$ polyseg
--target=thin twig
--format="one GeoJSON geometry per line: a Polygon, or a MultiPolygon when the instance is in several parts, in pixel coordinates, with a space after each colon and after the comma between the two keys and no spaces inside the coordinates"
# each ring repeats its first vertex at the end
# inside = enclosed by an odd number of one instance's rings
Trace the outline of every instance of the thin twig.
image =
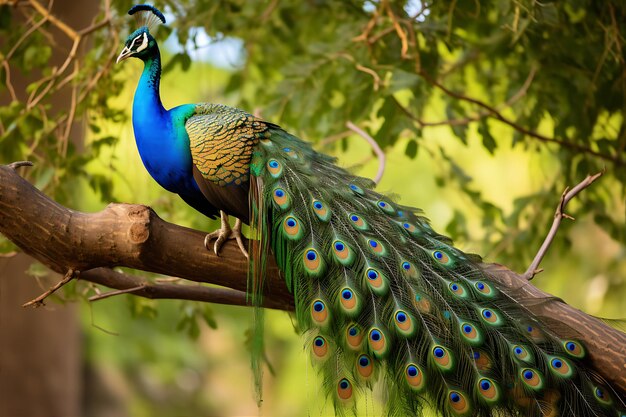
{"type": "Polygon", "coordinates": [[[383,176],[386,164],[386,156],[376,141],[366,132],[357,126],[352,122],[348,121],[345,126],[360,136],[367,141],[374,151],[378,158],[379,162],[379,166],[376,175],[372,180],[377,184],[379,183],[383,176]]]}
{"type": "Polygon", "coordinates": [[[122,289],[98,294],[89,298],[88,301],[92,302],[97,301],[108,298],[114,296],[125,294],[134,293],[141,290],[147,286],[142,284],[138,286],[130,288],[122,289]]]}
{"type": "MultiPolygon", "coordinates": [[[[64,158],[67,156],[67,152],[69,144],[69,138],[74,120],[77,104],[77,94],[78,86],[74,85],[71,91],[71,96],[70,109],[69,111],[65,129],[60,141],[62,149],[61,152],[64,158]]],[[[73,74],[78,74],[79,68],[78,62],[76,60],[74,63],[75,68],[74,69],[73,74]]]]}
{"type": "Polygon", "coordinates": [[[62,280],[39,296],[34,299],[23,304],[22,307],[29,307],[31,306],[36,307],[40,307],[46,304],[44,302],[45,299],[70,281],[76,276],[78,275],[79,271],[74,270],[73,268],[69,268],[67,272],[62,280]]]}
{"type": "Polygon", "coordinates": [[[356,64],[355,67],[357,70],[368,74],[372,77],[374,81],[374,85],[373,87],[374,91],[378,91],[381,81],[380,76],[372,69],[364,66],[360,64],[356,64]]]}
{"type": "Polygon", "coordinates": [[[401,58],[406,60],[408,51],[408,41],[406,33],[403,30],[388,1],[384,1],[383,4],[387,11],[387,13],[391,20],[394,28],[401,42],[401,58]]]}
{"type": "Polygon", "coordinates": [[[18,99],[14,88],[11,81],[11,75],[10,68],[8,63],[9,62],[5,60],[2,64],[5,69],[5,84],[10,94],[12,101],[17,101],[18,99]]]}
{"type": "Polygon", "coordinates": [[[522,276],[528,280],[531,280],[535,275],[544,270],[538,268],[540,263],[547,252],[548,249],[555,237],[562,219],[565,218],[576,220],[571,216],[563,212],[570,200],[604,174],[604,170],[594,175],[590,175],[570,190],[568,186],[563,193],[555,211],[553,223],[544,241],[532,262],[526,271],[522,276]]]}

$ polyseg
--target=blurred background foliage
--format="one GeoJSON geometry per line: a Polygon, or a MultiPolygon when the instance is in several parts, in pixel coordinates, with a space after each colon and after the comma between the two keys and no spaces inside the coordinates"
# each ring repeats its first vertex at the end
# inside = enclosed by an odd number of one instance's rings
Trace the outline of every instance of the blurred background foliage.
{"type": "MultiPolygon", "coordinates": [[[[370,146],[345,127],[349,120],[369,132],[388,155],[380,190],[396,194],[398,201],[423,208],[436,229],[451,236],[462,250],[483,254],[486,261],[501,263],[523,273],[545,236],[561,193],[588,175],[605,169],[605,176],[571,202],[568,212],[578,220],[565,221],[534,284],[593,314],[610,317],[626,316],[626,127],[625,4],[621,1],[457,0],[453,1],[195,0],[160,0],[154,5],[163,10],[169,22],[156,33],[165,59],[162,95],[166,107],[201,101],[226,103],[251,111],[315,143],[318,149],[337,156],[340,164],[371,178],[379,166],[370,146]]],[[[217,226],[159,188],[146,174],[136,151],[129,117],[133,91],[141,70],[140,61],[116,67],[114,61],[135,21],[125,14],[133,1],[103,0],[91,26],[73,28],[56,19],[41,2],[0,0],[0,154],[4,163],[27,159],[36,163],[26,176],[55,200],[78,210],[99,210],[110,201],[148,204],[169,221],[209,231],[217,226]],[[15,89],[16,80],[27,80],[25,90],[15,89]],[[53,105],[61,97],[67,105],[53,105]]],[[[92,304],[81,301],[87,366],[96,376],[85,406],[89,415],[104,415],[102,410],[135,416],[210,415],[256,415],[245,344],[249,315],[247,309],[172,301],[154,302],[123,295],[92,304]]],[[[317,389],[317,380],[286,312],[268,313],[268,356],[276,376],[266,373],[264,415],[328,414],[331,409],[317,389]]],[[[80,300],[97,290],[83,283],[71,288],[63,298],[80,300]]],[[[369,415],[381,411],[382,394],[377,393],[359,405],[369,415]]],[[[4,253],[16,249],[3,240],[4,253]]]]}

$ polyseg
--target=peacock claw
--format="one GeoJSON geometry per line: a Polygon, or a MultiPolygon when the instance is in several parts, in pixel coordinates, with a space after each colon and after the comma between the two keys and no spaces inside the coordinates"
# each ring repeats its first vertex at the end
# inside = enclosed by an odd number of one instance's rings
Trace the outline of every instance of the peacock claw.
{"type": "Polygon", "coordinates": [[[241,219],[237,219],[233,228],[231,228],[228,222],[228,216],[222,211],[220,212],[221,222],[221,228],[206,235],[204,242],[205,247],[209,250],[211,250],[210,244],[211,240],[215,239],[215,242],[213,246],[213,250],[216,255],[219,256],[219,251],[227,240],[235,239],[241,251],[248,260],[249,256],[243,241],[243,235],[241,231],[242,223],[241,219]]]}

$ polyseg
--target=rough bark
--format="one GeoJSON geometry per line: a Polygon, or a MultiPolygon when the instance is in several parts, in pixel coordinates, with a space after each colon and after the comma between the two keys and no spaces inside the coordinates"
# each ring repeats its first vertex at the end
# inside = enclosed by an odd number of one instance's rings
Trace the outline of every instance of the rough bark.
{"type": "MultiPolygon", "coordinates": [[[[245,305],[248,262],[235,243],[229,242],[221,249],[220,258],[203,246],[205,233],[162,221],[151,208],[141,205],[111,204],[98,213],[82,213],[65,208],[47,197],[7,166],[1,166],[0,171],[0,231],[25,252],[58,273],[65,274],[70,269],[80,271],[79,278],[122,290],[136,288],[135,294],[155,298],[182,298],[221,303],[245,305]],[[194,282],[215,284],[235,290],[165,284],[155,284],[138,277],[110,270],[115,265],[182,278],[194,282]]],[[[274,263],[270,261],[265,306],[286,310],[293,310],[293,299],[282,280],[274,263]]]]}
{"type": "MultiPolygon", "coordinates": [[[[0,231],[27,253],[57,272],[65,273],[71,268],[81,272],[78,278],[121,290],[131,289],[134,294],[156,298],[179,298],[244,305],[248,264],[235,243],[229,242],[223,247],[220,258],[205,249],[203,243],[205,233],[171,224],[162,220],[148,207],[136,205],[112,204],[100,212],[87,214],[68,209],[51,200],[18,175],[13,169],[2,165],[0,169],[0,231]],[[195,285],[160,284],[110,270],[117,265],[230,288],[219,289],[195,285]]],[[[617,388],[626,393],[626,334],[619,331],[536,288],[521,276],[499,265],[486,265],[500,285],[526,300],[532,311],[543,320],[553,333],[563,338],[576,337],[584,342],[594,367],[617,388]]],[[[293,299],[281,278],[275,264],[271,259],[265,289],[265,303],[266,307],[293,310],[293,299]]]]}

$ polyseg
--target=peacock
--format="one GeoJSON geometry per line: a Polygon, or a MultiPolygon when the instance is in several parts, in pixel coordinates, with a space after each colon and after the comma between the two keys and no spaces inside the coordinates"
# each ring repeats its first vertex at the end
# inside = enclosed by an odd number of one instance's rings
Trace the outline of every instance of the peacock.
{"type": "MultiPolygon", "coordinates": [[[[149,30],[166,20],[160,11],[149,5],[136,5],[127,12],[137,18],[138,27],[128,38],[117,62],[133,57],[141,59],[145,65],[134,96],[132,122],[138,150],[147,171],[165,189],[180,196],[187,204],[210,218],[222,217],[222,229],[208,235],[205,244],[217,237],[213,250],[217,253],[225,239],[235,238],[246,255],[241,238],[241,223],[249,224],[257,239],[249,248],[250,270],[249,293],[258,306],[263,286],[264,264],[271,251],[295,300],[295,314],[304,342],[323,376],[323,387],[339,415],[354,409],[356,396],[381,380],[388,391],[387,411],[388,415],[420,415],[425,404],[433,405],[443,416],[523,415],[528,416],[625,416],[624,393],[613,388],[585,362],[585,346],[579,340],[560,340],[508,290],[498,285],[481,265],[479,257],[455,249],[450,240],[434,231],[418,209],[397,204],[391,197],[375,192],[372,180],[360,178],[335,165],[335,159],[315,151],[311,145],[273,124],[237,109],[218,104],[185,104],[166,111],[160,100],[161,57],[157,43],[149,30]],[[228,214],[239,219],[232,231],[228,225],[228,214]]],[[[253,358],[254,367],[258,372],[259,360],[253,358]]]]}

